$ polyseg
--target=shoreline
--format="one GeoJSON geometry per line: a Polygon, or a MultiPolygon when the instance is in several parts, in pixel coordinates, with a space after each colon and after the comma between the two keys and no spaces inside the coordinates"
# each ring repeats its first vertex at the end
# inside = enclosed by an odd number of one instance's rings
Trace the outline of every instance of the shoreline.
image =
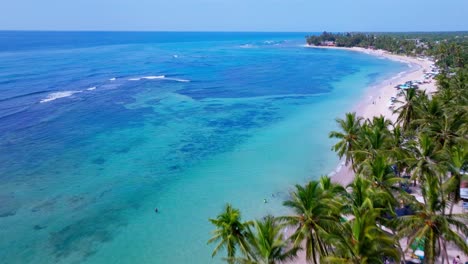
{"type": "MultiPolygon", "coordinates": [[[[357,47],[348,48],[346,47],[330,47],[310,46],[306,45],[307,48],[334,49],[365,53],[369,55],[400,62],[408,64],[408,69],[396,75],[369,86],[366,88],[366,92],[362,95],[360,99],[349,111],[354,112],[366,119],[382,115],[393,122],[398,118],[389,107],[391,97],[397,97],[398,90],[394,87],[399,84],[403,84],[407,81],[422,80],[425,72],[430,72],[431,67],[434,63],[428,59],[424,59],[393,54],[383,50],[373,50],[357,47]]],[[[354,173],[350,167],[345,165],[344,161],[341,160],[334,171],[328,174],[331,178],[333,182],[339,183],[345,187],[354,180],[354,173]]],[[[429,83],[419,85],[419,90],[424,90],[429,94],[436,91],[436,86],[435,81],[431,78],[429,83]]]]}

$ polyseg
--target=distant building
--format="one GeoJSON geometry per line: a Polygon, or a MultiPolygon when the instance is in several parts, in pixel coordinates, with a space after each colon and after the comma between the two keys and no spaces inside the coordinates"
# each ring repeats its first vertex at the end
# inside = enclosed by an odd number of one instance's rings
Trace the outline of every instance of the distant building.
{"type": "Polygon", "coordinates": [[[425,49],[428,49],[428,45],[427,44],[423,42],[420,42],[416,44],[416,48],[417,47],[425,49]]]}
{"type": "Polygon", "coordinates": [[[336,46],[334,41],[323,41],[319,44],[322,46],[336,46]]]}
{"type": "Polygon", "coordinates": [[[417,44],[420,43],[420,39],[406,39],[407,41],[411,41],[417,44]]]}

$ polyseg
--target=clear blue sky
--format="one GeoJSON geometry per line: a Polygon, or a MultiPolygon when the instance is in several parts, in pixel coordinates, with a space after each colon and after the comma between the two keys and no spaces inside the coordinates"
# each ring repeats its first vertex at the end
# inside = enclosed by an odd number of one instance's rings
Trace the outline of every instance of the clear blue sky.
{"type": "Polygon", "coordinates": [[[0,9],[0,29],[19,30],[125,30],[158,31],[309,31],[424,31],[468,30],[468,0],[3,0],[0,9]]]}

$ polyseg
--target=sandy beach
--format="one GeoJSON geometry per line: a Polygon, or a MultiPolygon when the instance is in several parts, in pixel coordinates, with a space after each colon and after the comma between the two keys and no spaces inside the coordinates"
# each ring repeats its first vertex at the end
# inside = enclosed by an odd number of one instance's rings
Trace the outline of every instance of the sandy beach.
{"type": "MultiPolygon", "coordinates": [[[[391,97],[396,97],[399,90],[395,88],[396,85],[404,83],[408,81],[423,80],[423,76],[426,72],[430,72],[433,62],[427,59],[418,58],[392,54],[382,50],[372,50],[356,47],[351,48],[331,47],[312,47],[314,48],[337,49],[366,53],[367,54],[408,64],[408,70],[401,72],[397,75],[383,81],[373,86],[368,87],[367,91],[354,108],[350,110],[367,119],[376,116],[382,115],[394,122],[396,121],[397,115],[389,108],[391,97]]],[[[344,162],[341,162],[335,171],[330,174],[333,181],[346,185],[352,182],[354,174],[349,167],[344,166],[344,162]]],[[[435,80],[431,79],[429,83],[419,85],[419,90],[425,90],[428,95],[436,91],[435,80]]]]}

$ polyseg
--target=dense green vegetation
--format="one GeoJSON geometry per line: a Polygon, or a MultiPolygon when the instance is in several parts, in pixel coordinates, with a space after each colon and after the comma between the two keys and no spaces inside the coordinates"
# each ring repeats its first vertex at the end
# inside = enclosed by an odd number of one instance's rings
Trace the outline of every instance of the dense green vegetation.
{"type": "MultiPolygon", "coordinates": [[[[437,77],[438,93],[430,95],[415,88],[407,89],[396,110],[399,119],[394,123],[382,116],[366,119],[348,112],[343,119],[337,119],[339,130],[331,132],[329,136],[338,140],[332,148],[356,172],[356,178],[346,187],[332,182],[328,175],[296,187],[284,204],[292,214],[278,217],[268,216],[260,220],[242,222],[240,211],[227,205],[217,218],[209,220],[216,228],[209,243],[217,242],[212,256],[220,253],[221,248],[226,255],[225,260],[229,263],[251,263],[274,264],[297,258],[300,250],[309,263],[349,263],[364,264],[383,263],[386,258],[398,263],[403,260],[408,248],[413,245],[419,246],[425,253],[424,263],[449,263],[447,248],[450,244],[468,255],[468,245],[464,242],[468,235],[468,214],[457,214],[453,212],[454,205],[460,201],[459,189],[464,171],[468,171],[468,68],[466,64],[466,45],[452,42],[435,46],[433,55],[442,71],[437,77]],[[407,186],[417,182],[423,202],[419,202],[408,193],[407,186]],[[286,227],[293,231],[286,238],[281,230],[286,227]],[[454,45],[455,49],[446,49],[442,45],[454,45]],[[401,241],[407,241],[408,246],[402,246],[401,241]]],[[[360,43],[370,40],[362,35],[354,39],[363,39],[360,43]]],[[[324,35],[328,38],[336,35],[324,35]]]]}
{"type": "MultiPolygon", "coordinates": [[[[399,54],[414,55],[442,55],[450,58],[455,57],[464,62],[468,61],[468,32],[413,33],[334,33],[324,32],[320,35],[307,36],[306,40],[309,45],[325,45],[330,42],[339,47],[357,47],[381,49],[399,54]]],[[[449,63],[458,64],[452,60],[449,63]]]]}

